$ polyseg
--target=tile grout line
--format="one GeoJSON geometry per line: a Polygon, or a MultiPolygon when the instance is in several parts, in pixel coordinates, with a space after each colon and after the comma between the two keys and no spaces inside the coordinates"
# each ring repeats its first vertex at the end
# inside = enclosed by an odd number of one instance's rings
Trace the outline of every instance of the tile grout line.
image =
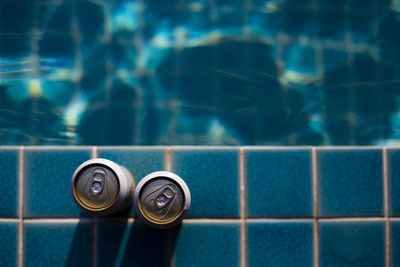
{"type": "MultiPolygon", "coordinates": [[[[97,216],[94,216],[92,222],[92,265],[93,267],[97,267],[98,263],[97,264],[98,248],[98,225],[97,216]]],[[[99,147],[93,146],[91,150],[91,158],[93,159],[98,158],[98,148],[99,147]]]]}
{"type": "Polygon", "coordinates": [[[240,147],[239,152],[239,173],[240,195],[240,212],[241,232],[240,245],[241,263],[241,267],[245,267],[247,264],[247,242],[246,219],[246,193],[245,188],[246,190],[245,183],[245,156],[244,149],[240,147]]]}
{"type": "Polygon", "coordinates": [[[312,149],[312,180],[313,202],[313,235],[314,233],[313,240],[313,255],[314,265],[315,267],[319,267],[319,231],[318,210],[318,192],[317,165],[317,156],[316,149],[314,146],[312,149]]]}
{"type": "Polygon", "coordinates": [[[383,217],[334,217],[330,218],[328,217],[326,218],[317,218],[318,222],[358,222],[379,221],[383,221],[387,220],[383,217]]]}
{"type": "Polygon", "coordinates": [[[24,265],[24,222],[23,215],[24,209],[23,211],[24,191],[24,156],[25,152],[23,147],[22,145],[19,149],[18,154],[18,160],[19,158],[18,167],[18,202],[18,265],[19,267],[23,267],[24,265]]]}
{"type": "MultiPolygon", "coordinates": [[[[384,217],[349,217],[331,218],[327,217],[325,218],[319,218],[318,221],[321,222],[371,222],[373,221],[384,222],[387,220],[390,222],[396,221],[400,221],[400,217],[390,217],[387,219],[384,217]]],[[[68,223],[89,222],[93,222],[93,219],[89,217],[87,218],[60,218],[48,217],[46,218],[23,218],[24,224],[29,223],[68,223]]],[[[282,223],[291,222],[314,222],[314,217],[266,217],[264,218],[246,218],[243,220],[247,223],[248,222],[278,222],[282,223]]],[[[241,223],[243,219],[239,218],[187,218],[182,220],[185,223],[241,223]]],[[[115,217],[115,218],[109,217],[111,218],[97,218],[97,222],[119,222],[124,221],[133,222],[138,220],[136,218],[132,218],[123,219],[115,217]]],[[[18,223],[20,218],[0,218],[0,222],[13,222],[18,223]]]]}
{"type": "Polygon", "coordinates": [[[167,147],[165,151],[165,167],[166,171],[167,171],[171,172],[172,170],[172,151],[171,147],[167,147]]]}
{"type": "Polygon", "coordinates": [[[391,241],[390,232],[389,209],[389,190],[388,171],[387,152],[387,148],[383,148],[382,151],[383,178],[384,200],[384,204],[385,226],[385,261],[386,267],[389,267],[391,263],[390,262],[390,251],[391,241]]]}

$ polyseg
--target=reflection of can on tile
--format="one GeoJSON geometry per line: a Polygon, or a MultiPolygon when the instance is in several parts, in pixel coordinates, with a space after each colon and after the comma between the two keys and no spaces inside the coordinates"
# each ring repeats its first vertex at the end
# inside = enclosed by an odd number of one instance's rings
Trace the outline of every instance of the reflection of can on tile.
{"type": "Polygon", "coordinates": [[[136,188],[134,196],[134,204],[139,217],[148,225],[158,228],[167,228],[172,227],[178,224],[186,214],[190,206],[191,199],[190,192],[185,182],[180,177],[173,173],[165,171],[157,171],[146,176],[141,180],[136,188]]]}
{"type": "Polygon", "coordinates": [[[109,160],[99,158],[86,161],[78,167],[73,175],[71,183],[73,199],[80,208],[87,212],[100,215],[104,215],[116,212],[122,209],[131,203],[133,194],[135,187],[135,182],[133,177],[129,171],[124,167],[117,164],[109,160]]]}

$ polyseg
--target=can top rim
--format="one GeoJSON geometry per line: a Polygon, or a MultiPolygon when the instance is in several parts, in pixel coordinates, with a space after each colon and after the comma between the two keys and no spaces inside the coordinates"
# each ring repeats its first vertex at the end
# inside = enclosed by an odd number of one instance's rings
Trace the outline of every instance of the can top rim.
{"type": "Polygon", "coordinates": [[[120,190],[119,191],[120,185],[121,187],[120,182],[116,173],[113,169],[106,165],[101,163],[92,163],[90,164],[85,166],[81,169],[80,170],[74,178],[73,181],[72,188],[75,199],[79,202],[81,206],[88,210],[95,212],[98,211],[102,211],[106,210],[112,206],[117,200],[119,196],[120,190]],[[114,176],[116,180],[118,187],[117,193],[115,195],[112,201],[106,205],[101,207],[93,207],[89,205],[82,200],[81,192],[78,189],[76,185],[82,173],[88,169],[97,166],[101,167],[100,166],[109,170],[114,176]]]}
{"type": "Polygon", "coordinates": [[[112,208],[118,201],[121,196],[121,191],[125,186],[124,181],[119,177],[123,177],[124,173],[122,169],[119,165],[112,161],[107,159],[101,158],[94,158],[96,159],[91,159],[84,162],[77,168],[72,176],[71,185],[71,190],[74,201],[78,204],[78,206],[86,211],[98,213],[99,212],[106,212],[112,208]],[[76,192],[75,186],[77,179],[82,171],[89,167],[93,165],[101,165],[113,172],[116,178],[119,185],[119,191],[115,198],[113,202],[105,207],[92,209],[80,201],[79,197],[76,192]]]}
{"type": "Polygon", "coordinates": [[[145,176],[138,184],[135,190],[134,199],[134,204],[138,214],[138,216],[142,218],[145,223],[151,226],[159,228],[168,228],[174,226],[179,223],[181,218],[185,216],[190,206],[191,202],[191,197],[189,189],[187,185],[182,178],[175,174],[171,172],[165,171],[156,171],[145,176]],[[140,192],[147,184],[153,180],[162,179],[166,179],[171,180],[177,184],[180,188],[182,190],[183,196],[184,201],[182,211],[173,221],[165,223],[158,223],[152,220],[143,215],[139,204],[140,192]]]}

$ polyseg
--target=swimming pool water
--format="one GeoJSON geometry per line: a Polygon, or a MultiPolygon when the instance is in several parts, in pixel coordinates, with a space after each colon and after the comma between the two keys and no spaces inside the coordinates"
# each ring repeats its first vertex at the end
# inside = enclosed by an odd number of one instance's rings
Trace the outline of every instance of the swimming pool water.
{"type": "Polygon", "coordinates": [[[0,3],[0,144],[11,145],[81,144],[90,145],[323,145],[398,145],[400,138],[400,0],[394,0],[226,0],[122,1],[100,0],[33,0],[15,1],[7,0],[0,3]]]}

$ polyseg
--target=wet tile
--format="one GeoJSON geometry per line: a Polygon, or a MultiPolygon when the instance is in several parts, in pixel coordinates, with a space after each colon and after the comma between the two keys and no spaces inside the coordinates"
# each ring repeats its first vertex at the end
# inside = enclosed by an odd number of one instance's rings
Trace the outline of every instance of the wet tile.
{"type": "Polygon", "coordinates": [[[74,40],[70,36],[52,32],[45,32],[38,43],[41,48],[39,52],[40,56],[45,57],[63,57],[58,62],[65,63],[63,62],[68,62],[70,57],[74,57],[75,53],[76,53],[74,40]]]}
{"type": "Polygon", "coordinates": [[[183,223],[176,234],[176,239],[172,244],[174,253],[172,259],[173,265],[177,267],[192,266],[240,266],[240,253],[239,249],[240,235],[240,224],[230,223],[183,223]]]}
{"type": "Polygon", "coordinates": [[[319,226],[320,236],[319,245],[320,243],[320,266],[326,266],[385,266],[385,256],[384,226],[384,222],[370,222],[352,221],[350,222],[321,222],[319,226]]]}
{"type": "Polygon", "coordinates": [[[17,257],[18,245],[17,241],[18,239],[17,235],[18,231],[18,222],[0,222],[0,234],[1,238],[0,247],[0,260],[1,258],[0,266],[17,266],[17,257]]]}
{"type": "Polygon", "coordinates": [[[26,217],[76,217],[81,215],[82,213],[72,199],[70,188],[70,183],[74,172],[79,165],[91,157],[91,150],[84,148],[62,149],[58,148],[50,149],[27,148],[25,152],[24,166],[25,178],[24,188],[25,192],[24,205],[24,212],[26,217]]]}
{"type": "Polygon", "coordinates": [[[139,266],[167,266],[167,234],[166,230],[160,230],[151,228],[139,222],[130,223],[124,222],[100,222],[98,228],[98,262],[99,266],[130,266],[133,264],[139,266]]]}
{"type": "Polygon", "coordinates": [[[245,0],[216,0],[216,7],[219,8],[225,7],[229,7],[233,9],[238,10],[239,8],[239,10],[243,8],[245,3],[245,0]]]}
{"type": "Polygon", "coordinates": [[[12,148],[8,149],[0,149],[0,179],[1,183],[0,188],[0,200],[1,206],[0,213],[0,217],[16,217],[18,214],[18,166],[19,162],[18,157],[19,152],[17,148],[12,148]]]}
{"type": "Polygon", "coordinates": [[[343,10],[330,8],[330,9],[323,10],[318,13],[316,21],[318,31],[317,32],[318,37],[322,39],[324,38],[329,39],[337,39],[341,40],[344,39],[345,25],[345,14],[343,10]],[[332,21],[336,21],[336,23],[331,23],[332,21]]]}
{"type": "Polygon", "coordinates": [[[7,35],[1,36],[0,34],[0,44],[1,42],[0,51],[0,55],[2,59],[11,58],[11,59],[16,58],[23,58],[28,57],[31,52],[30,51],[31,49],[29,39],[29,35],[27,34],[19,35],[7,35]]]}
{"type": "Polygon", "coordinates": [[[248,262],[249,266],[312,266],[313,260],[313,222],[250,222],[247,224],[248,230],[248,262]]]}
{"type": "Polygon", "coordinates": [[[252,217],[301,217],[312,216],[313,209],[312,194],[312,182],[311,149],[296,149],[290,150],[284,149],[268,150],[252,150],[250,149],[245,151],[245,162],[247,193],[247,216],[252,217]]]}
{"type": "Polygon", "coordinates": [[[188,217],[239,217],[239,154],[237,149],[224,149],[220,150],[214,149],[197,149],[193,150],[185,149],[174,149],[172,153],[172,170],[177,174],[187,183],[191,193],[191,207],[188,213],[188,217]]]}
{"type": "Polygon", "coordinates": [[[33,24],[34,26],[34,3],[30,1],[20,1],[16,2],[12,1],[2,1],[1,6],[0,14],[2,19],[0,23],[0,33],[7,33],[13,35],[17,35],[21,33],[29,33],[31,30],[33,24]],[[5,10],[7,12],[1,12],[1,11],[5,10]]]}
{"type": "Polygon", "coordinates": [[[317,150],[317,168],[319,196],[319,212],[320,216],[330,217],[383,215],[383,189],[382,166],[382,151],[379,149],[359,149],[347,150],[339,149],[325,150],[317,150]]]}
{"type": "Polygon", "coordinates": [[[90,223],[83,222],[77,223],[33,223],[25,223],[25,253],[24,258],[25,266],[82,266],[91,266],[92,255],[91,234],[91,227],[90,223]]]}
{"type": "Polygon", "coordinates": [[[85,1],[79,1],[75,3],[76,7],[76,13],[80,31],[82,38],[95,38],[104,33],[105,29],[104,25],[106,17],[104,9],[106,5],[98,4],[93,2],[85,1]],[[87,12],[87,10],[91,10],[91,12],[87,12]]]}

